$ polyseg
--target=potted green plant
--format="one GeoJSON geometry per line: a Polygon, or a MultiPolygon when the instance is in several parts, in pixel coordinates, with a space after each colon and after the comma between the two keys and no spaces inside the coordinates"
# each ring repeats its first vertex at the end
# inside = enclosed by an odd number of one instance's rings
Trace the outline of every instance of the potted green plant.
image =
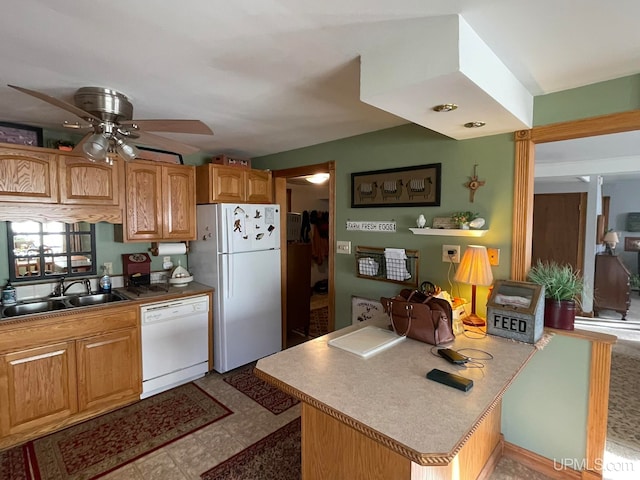
{"type": "Polygon", "coordinates": [[[531,268],[528,274],[528,279],[532,282],[544,286],[545,296],[545,306],[544,323],[546,327],[568,330],[574,330],[574,325],[577,305],[579,304],[584,284],[581,273],[568,264],[559,264],[555,262],[543,262],[538,260],[537,264],[531,268]]]}
{"type": "Polygon", "coordinates": [[[469,229],[469,222],[473,220],[478,217],[479,213],[474,213],[470,211],[462,211],[453,213],[451,217],[454,222],[462,229],[469,229]]]}

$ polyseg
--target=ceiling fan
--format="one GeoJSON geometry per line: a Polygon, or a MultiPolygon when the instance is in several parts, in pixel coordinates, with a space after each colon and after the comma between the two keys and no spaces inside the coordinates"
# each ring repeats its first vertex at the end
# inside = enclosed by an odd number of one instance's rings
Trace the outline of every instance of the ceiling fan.
{"type": "MultiPolygon", "coordinates": [[[[73,150],[80,151],[90,161],[105,161],[112,164],[112,154],[117,153],[126,160],[133,160],[139,155],[134,143],[158,147],[177,153],[188,154],[198,152],[198,148],[151,133],[148,131],[213,135],[213,131],[200,120],[133,120],[133,106],[124,94],[110,89],[98,87],[82,87],[74,93],[74,105],[40,92],[13,85],[7,86],[42,100],[67,111],[86,121],[93,131],[86,134],[73,150]]],[[[65,126],[71,128],[84,128],[78,122],[65,122],[65,126]]]]}

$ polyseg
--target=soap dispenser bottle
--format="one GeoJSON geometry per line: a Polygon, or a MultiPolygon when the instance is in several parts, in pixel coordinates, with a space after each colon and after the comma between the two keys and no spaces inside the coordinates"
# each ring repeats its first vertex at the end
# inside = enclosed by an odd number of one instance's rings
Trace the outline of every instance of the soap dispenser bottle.
{"type": "Polygon", "coordinates": [[[102,265],[102,272],[103,274],[99,281],[99,288],[101,293],[111,293],[111,281],[106,265],[102,265]]]}
{"type": "Polygon", "coordinates": [[[17,303],[17,293],[15,288],[11,284],[8,280],[6,285],[2,291],[2,305],[11,305],[17,303]]]}

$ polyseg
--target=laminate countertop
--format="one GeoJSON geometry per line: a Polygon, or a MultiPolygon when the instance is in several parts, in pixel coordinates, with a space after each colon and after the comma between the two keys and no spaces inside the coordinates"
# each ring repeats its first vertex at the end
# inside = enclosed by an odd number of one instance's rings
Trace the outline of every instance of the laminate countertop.
{"type": "Polygon", "coordinates": [[[476,368],[453,365],[438,355],[434,346],[410,339],[405,340],[367,359],[327,344],[330,339],[341,336],[372,323],[364,322],[362,324],[345,328],[259,360],[255,369],[256,375],[316,408],[345,423],[421,465],[444,465],[450,462],[483,419],[498,405],[505,391],[536,351],[536,346],[494,336],[475,338],[458,335],[453,343],[445,345],[473,358],[487,358],[487,352],[494,358],[488,360],[478,360],[476,368]],[[474,385],[467,393],[424,378],[433,367],[473,379],[474,385]]]}

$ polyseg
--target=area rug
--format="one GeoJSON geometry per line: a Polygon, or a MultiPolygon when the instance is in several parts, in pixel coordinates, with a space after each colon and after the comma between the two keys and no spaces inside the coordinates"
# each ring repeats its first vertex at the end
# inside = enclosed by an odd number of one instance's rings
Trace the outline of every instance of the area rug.
{"type": "Polygon", "coordinates": [[[225,377],[224,381],[238,390],[274,414],[278,415],[295,405],[300,401],[272,385],[257,377],[253,373],[253,365],[244,368],[225,377]]]}
{"type": "Polygon", "coordinates": [[[163,446],[225,417],[233,412],[193,383],[189,383],[133,404],[6,451],[0,458],[0,480],[24,479],[29,480],[83,480],[97,478],[163,446]],[[22,461],[23,470],[21,474],[19,466],[22,461]]]}
{"type": "Polygon", "coordinates": [[[201,480],[301,480],[301,426],[300,416],[293,421],[220,464],[201,475],[201,480]]]}
{"type": "Polygon", "coordinates": [[[639,358],[618,353],[614,351],[612,355],[612,360],[610,380],[609,410],[607,440],[640,451],[640,362],[639,358]]]}
{"type": "Polygon", "coordinates": [[[309,336],[314,337],[318,337],[326,334],[329,332],[328,327],[328,305],[320,308],[314,309],[310,311],[310,315],[309,336]]]}

